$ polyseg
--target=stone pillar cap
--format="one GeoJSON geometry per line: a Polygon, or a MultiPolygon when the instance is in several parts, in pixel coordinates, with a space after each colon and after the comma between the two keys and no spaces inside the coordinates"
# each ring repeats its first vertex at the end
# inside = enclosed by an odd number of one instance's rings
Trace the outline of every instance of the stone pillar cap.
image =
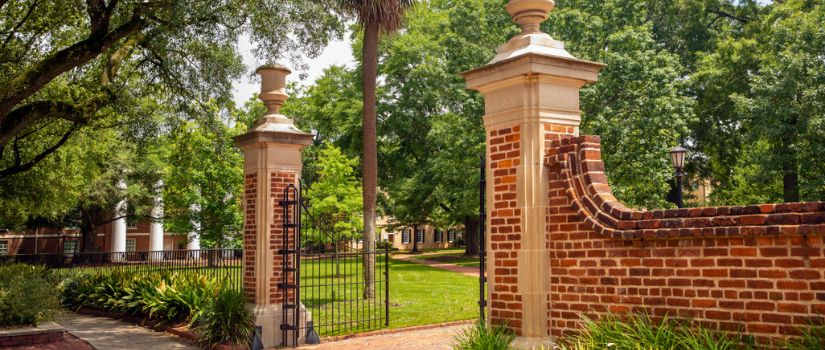
{"type": "Polygon", "coordinates": [[[280,113],[280,109],[288,97],[285,90],[286,84],[286,76],[290,74],[291,70],[282,64],[267,64],[257,68],[255,72],[261,76],[261,91],[258,98],[263,101],[267,109],[266,114],[258,119],[254,127],[247,133],[234,137],[236,144],[241,147],[249,144],[262,142],[307,145],[312,143],[312,134],[306,133],[297,128],[291,119],[280,113]]]}

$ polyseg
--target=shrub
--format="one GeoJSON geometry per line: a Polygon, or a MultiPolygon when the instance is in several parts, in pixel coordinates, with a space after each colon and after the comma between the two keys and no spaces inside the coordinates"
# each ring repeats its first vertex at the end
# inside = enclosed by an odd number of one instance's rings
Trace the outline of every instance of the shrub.
{"type": "Polygon", "coordinates": [[[141,275],[112,271],[114,272],[91,274],[80,274],[67,279],[63,294],[62,303],[68,307],[76,309],[82,307],[113,312],[122,313],[169,321],[185,321],[193,324],[199,317],[206,305],[217,295],[222,283],[218,280],[198,274],[188,273],[156,273],[141,275]]]}
{"type": "Polygon", "coordinates": [[[673,320],[666,318],[660,322],[655,322],[646,314],[628,314],[625,320],[609,315],[597,321],[585,317],[582,332],[578,335],[561,343],[559,348],[573,350],[634,349],[707,350],[747,349],[748,339],[743,337],[728,335],[699,327],[692,327],[689,322],[673,320]]]}
{"type": "Polygon", "coordinates": [[[495,325],[489,329],[483,321],[479,321],[473,327],[466,329],[456,337],[455,341],[454,350],[504,350],[508,349],[510,343],[515,339],[515,335],[510,329],[500,325],[495,325]]]}
{"type": "Polygon", "coordinates": [[[246,348],[249,344],[254,327],[254,316],[247,306],[246,298],[241,292],[223,288],[212,302],[207,305],[199,319],[195,324],[195,332],[198,336],[198,341],[211,347],[217,344],[227,344],[239,346],[246,348]]]}
{"type": "Polygon", "coordinates": [[[55,286],[59,280],[44,267],[21,264],[0,265],[0,327],[4,327],[20,325],[35,325],[45,321],[51,320],[60,309],[59,292],[55,286]]]}

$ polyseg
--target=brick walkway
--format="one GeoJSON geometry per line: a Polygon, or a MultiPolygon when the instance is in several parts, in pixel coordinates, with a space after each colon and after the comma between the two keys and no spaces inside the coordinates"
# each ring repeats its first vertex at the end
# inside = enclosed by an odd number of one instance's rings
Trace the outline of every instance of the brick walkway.
{"type": "Polygon", "coordinates": [[[156,332],[146,328],[121,321],[103,317],[97,317],[75,314],[57,322],[73,335],[89,343],[97,350],[175,350],[197,350],[198,348],[191,345],[179,337],[161,332],[156,332]]]}
{"type": "Polygon", "coordinates": [[[463,325],[440,327],[407,331],[401,330],[393,333],[369,336],[356,337],[344,340],[324,343],[319,345],[304,346],[299,349],[326,350],[443,350],[451,350],[454,336],[460,333],[464,328],[472,326],[468,324],[463,325]]]}

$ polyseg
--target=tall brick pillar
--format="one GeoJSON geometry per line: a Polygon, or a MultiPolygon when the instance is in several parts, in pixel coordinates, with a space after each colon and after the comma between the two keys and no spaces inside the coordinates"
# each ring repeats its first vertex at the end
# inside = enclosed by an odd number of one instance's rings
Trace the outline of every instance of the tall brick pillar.
{"type": "MultiPolygon", "coordinates": [[[[297,129],[289,118],[279,113],[280,108],[287,98],[284,88],[289,69],[279,65],[264,65],[255,71],[262,77],[262,88],[259,97],[267,106],[267,114],[259,119],[254,128],[245,134],[235,137],[235,141],[244,154],[244,235],[243,240],[244,268],[244,292],[249,302],[254,305],[257,325],[262,326],[262,339],[264,347],[271,348],[281,344],[282,303],[287,292],[291,296],[294,290],[279,289],[279,283],[286,282],[292,284],[293,280],[286,280],[281,270],[282,258],[277,252],[281,248],[294,249],[294,239],[284,245],[282,222],[283,208],[278,205],[283,198],[284,189],[290,184],[298,185],[302,169],[302,149],[312,143],[312,135],[297,129]]],[[[305,309],[301,307],[301,323],[308,317],[305,309]]],[[[290,321],[293,310],[286,310],[290,321]]]]}
{"type": "Polygon", "coordinates": [[[547,146],[551,140],[577,135],[580,122],[579,89],[586,84],[596,81],[602,64],[576,59],[564,49],[564,44],[539,31],[539,27],[556,4],[551,0],[510,0],[506,9],[523,31],[498,49],[495,58],[485,66],[464,73],[468,88],[480,91],[486,97],[484,122],[487,144],[487,230],[489,323],[507,323],[519,335],[514,344],[518,349],[553,344],[548,331],[550,284],[547,221],[549,216],[548,175],[543,164],[547,146]]]}

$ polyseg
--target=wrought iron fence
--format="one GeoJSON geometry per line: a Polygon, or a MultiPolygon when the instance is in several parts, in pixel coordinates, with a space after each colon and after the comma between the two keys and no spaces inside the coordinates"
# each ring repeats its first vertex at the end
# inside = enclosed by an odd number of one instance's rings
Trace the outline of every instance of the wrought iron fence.
{"type": "MultiPolygon", "coordinates": [[[[314,253],[304,250],[301,254],[301,302],[311,312],[314,329],[321,337],[361,332],[389,326],[389,251],[334,253],[314,253]],[[370,273],[372,282],[368,281],[365,272],[364,263],[366,259],[374,260],[375,264],[370,273]]],[[[307,325],[302,325],[302,330],[307,325]]]]}
{"type": "Polygon", "coordinates": [[[0,264],[19,263],[42,265],[52,269],[63,270],[78,270],[93,273],[111,271],[115,270],[139,274],[159,272],[188,272],[197,273],[224,280],[228,287],[239,290],[243,288],[242,249],[203,249],[196,250],[145,251],[137,252],[100,252],[65,254],[27,254],[0,256],[0,264]]]}

